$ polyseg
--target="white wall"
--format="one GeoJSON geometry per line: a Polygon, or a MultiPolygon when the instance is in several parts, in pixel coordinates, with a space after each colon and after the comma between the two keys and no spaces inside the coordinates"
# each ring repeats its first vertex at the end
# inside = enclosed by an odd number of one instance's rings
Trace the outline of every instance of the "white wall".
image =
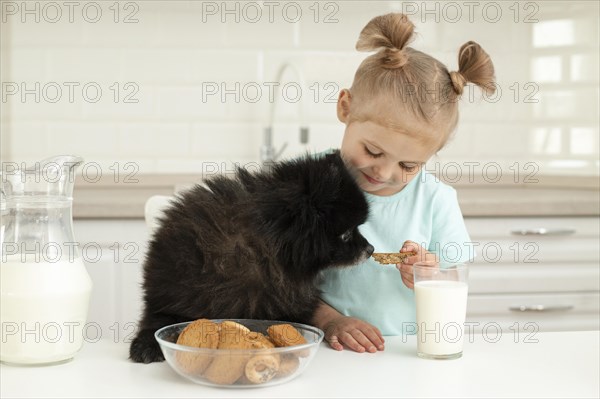
{"type": "MultiPolygon", "coordinates": [[[[490,161],[506,164],[535,162],[541,172],[598,174],[598,3],[590,1],[517,2],[218,2],[138,1],[114,3],[82,1],[69,6],[61,2],[2,2],[1,75],[2,84],[1,133],[1,159],[31,162],[58,153],[77,153],[106,167],[115,163],[137,162],[140,172],[194,172],[202,169],[201,161],[257,161],[269,103],[269,87],[281,62],[292,61],[302,70],[308,86],[302,93],[311,130],[310,147],[318,149],[338,146],[344,129],[334,116],[337,90],[350,86],[356,67],[366,55],[353,50],[359,32],[371,17],[391,11],[404,11],[411,14],[419,35],[412,47],[428,52],[456,70],[458,48],[467,40],[477,40],[490,54],[495,64],[501,95],[490,99],[463,98],[462,119],[456,137],[435,161],[449,162],[490,161]],[[207,86],[231,89],[224,99],[206,92],[207,86]],[[255,103],[256,87],[261,88],[262,99],[255,103]],[[103,91],[96,102],[92,102],[98,87],[103,91]],[[128,93],[137,103],[125,102],[128,93]],[[81,92],[87,83],[87,99],[81,92]],[[69,87],[74,87],[71,103],[69,87]],[[256,22],[258,9],[263,16],[256,22]]],[[[298,143],[297,106],[289,101],[279,101],[276,118],[275,145],[290,141],[286,156],[304,149],[298,143]]],[[[299,82],[295,76],[288,75],[288,82],[299,82]]]]}

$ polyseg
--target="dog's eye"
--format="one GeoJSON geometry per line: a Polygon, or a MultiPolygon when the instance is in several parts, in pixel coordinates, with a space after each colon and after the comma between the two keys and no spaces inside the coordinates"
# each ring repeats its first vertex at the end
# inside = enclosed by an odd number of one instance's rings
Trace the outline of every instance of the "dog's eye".
{"type": "Polygon", "coordinates": [[[344,242],[345,242],[349,241],[352,235],[352,230],[348,230],[347,232],[343,233],[340,237],[340,239],[344,242]]]}

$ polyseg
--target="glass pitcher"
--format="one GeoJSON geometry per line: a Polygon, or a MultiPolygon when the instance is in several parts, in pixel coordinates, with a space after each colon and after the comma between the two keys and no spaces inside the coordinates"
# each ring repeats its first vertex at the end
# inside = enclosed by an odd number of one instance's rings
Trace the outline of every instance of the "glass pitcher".
{"type": "Polygon", "coordinates": [[[60,362],[71,359],[82,346],[92,284],[74,238],[72,224],[72,195],[74,184],[74,171],[83,161],[81,157],[64,155],[46,159],[29,168],[10,162],[3,163],[0,197],[1,201],[0,254],[0,317],[1,325],[0,360],[5,363],[28,364],[42,364],[60,362]]]}

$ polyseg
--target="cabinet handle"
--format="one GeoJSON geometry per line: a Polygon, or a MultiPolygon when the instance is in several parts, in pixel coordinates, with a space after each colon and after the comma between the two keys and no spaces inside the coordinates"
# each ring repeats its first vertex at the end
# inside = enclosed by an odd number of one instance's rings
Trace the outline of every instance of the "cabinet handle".
{"type": "Polygon", "coordinates": [[[572,309],[575,307],[572,305],[558,305],[554,306],[536,305],[522,305],[516,306],[509,307],[509,311],[522,312],[541,312],[562,311],[567,311],[572,309]]]}
{"type": "Polygon", "coordinates": [[[532,235],[559,236],[570,235],[576,233],[576,230],[571,228],[545,229],[547,228],[535,228],[533,229],[516,229],[511,231],[512,236],[513,235],[529,236],[532,235]]]}

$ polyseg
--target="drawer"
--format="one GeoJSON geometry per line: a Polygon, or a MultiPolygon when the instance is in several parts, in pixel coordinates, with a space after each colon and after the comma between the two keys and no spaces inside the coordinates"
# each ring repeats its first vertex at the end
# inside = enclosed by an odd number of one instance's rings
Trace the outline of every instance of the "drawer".
{"type": "Polygon", "coordinates": [[[599,262],[598,243],[600,236],[600,224],[598,218],[590,217],[570,217],[558,218],[466,218],[465,222],[471,237],[472,243],[477,255],[476,259],[477,263],[500,264],[562,262],[599,262]]]}
{"type": "Polygon", "coordinates": [[[596,330],[600,328],[600,295],[597,291],[589,293],[534,294],[500,295],[485,295],[469,294],[467,313],[467,322],[478,323],[474,327],[474,331],[481,331],[488,325],[494,328],[501,327],[502,331],[530,331],[534,329],[542,331],[596,330]]]}
{"type": "MultiPolygon", "coordinates": [[[[551,234],[556,230],[567,229],[575,230],[574,232],[557,236],[562,237],[572,238],[591,237],[596,237],[600,236],[600,226],[598,217],[502,217],[496,218],[484,217],[468,217],[464,220],[471,235],[483,238],[510,237],[519,237],[522,233],[516,234],[516,230],[532,230],[542,228],[549,230],[546,237],[557,237],[551,234]]],[[[530,237],[539,238],[539,235],[533,234],[529,234],[530,237]]]]}
{"type": "Polygon", "coordinates": [[[470,265],[469,276],[469,293],[475,294],[535,293],[589,291],[600,291],[600,268],[598,263],[582,262],[567,262],[559,263],[542,262],[535,264],[485,264],[475,263],[470,265]]]}

